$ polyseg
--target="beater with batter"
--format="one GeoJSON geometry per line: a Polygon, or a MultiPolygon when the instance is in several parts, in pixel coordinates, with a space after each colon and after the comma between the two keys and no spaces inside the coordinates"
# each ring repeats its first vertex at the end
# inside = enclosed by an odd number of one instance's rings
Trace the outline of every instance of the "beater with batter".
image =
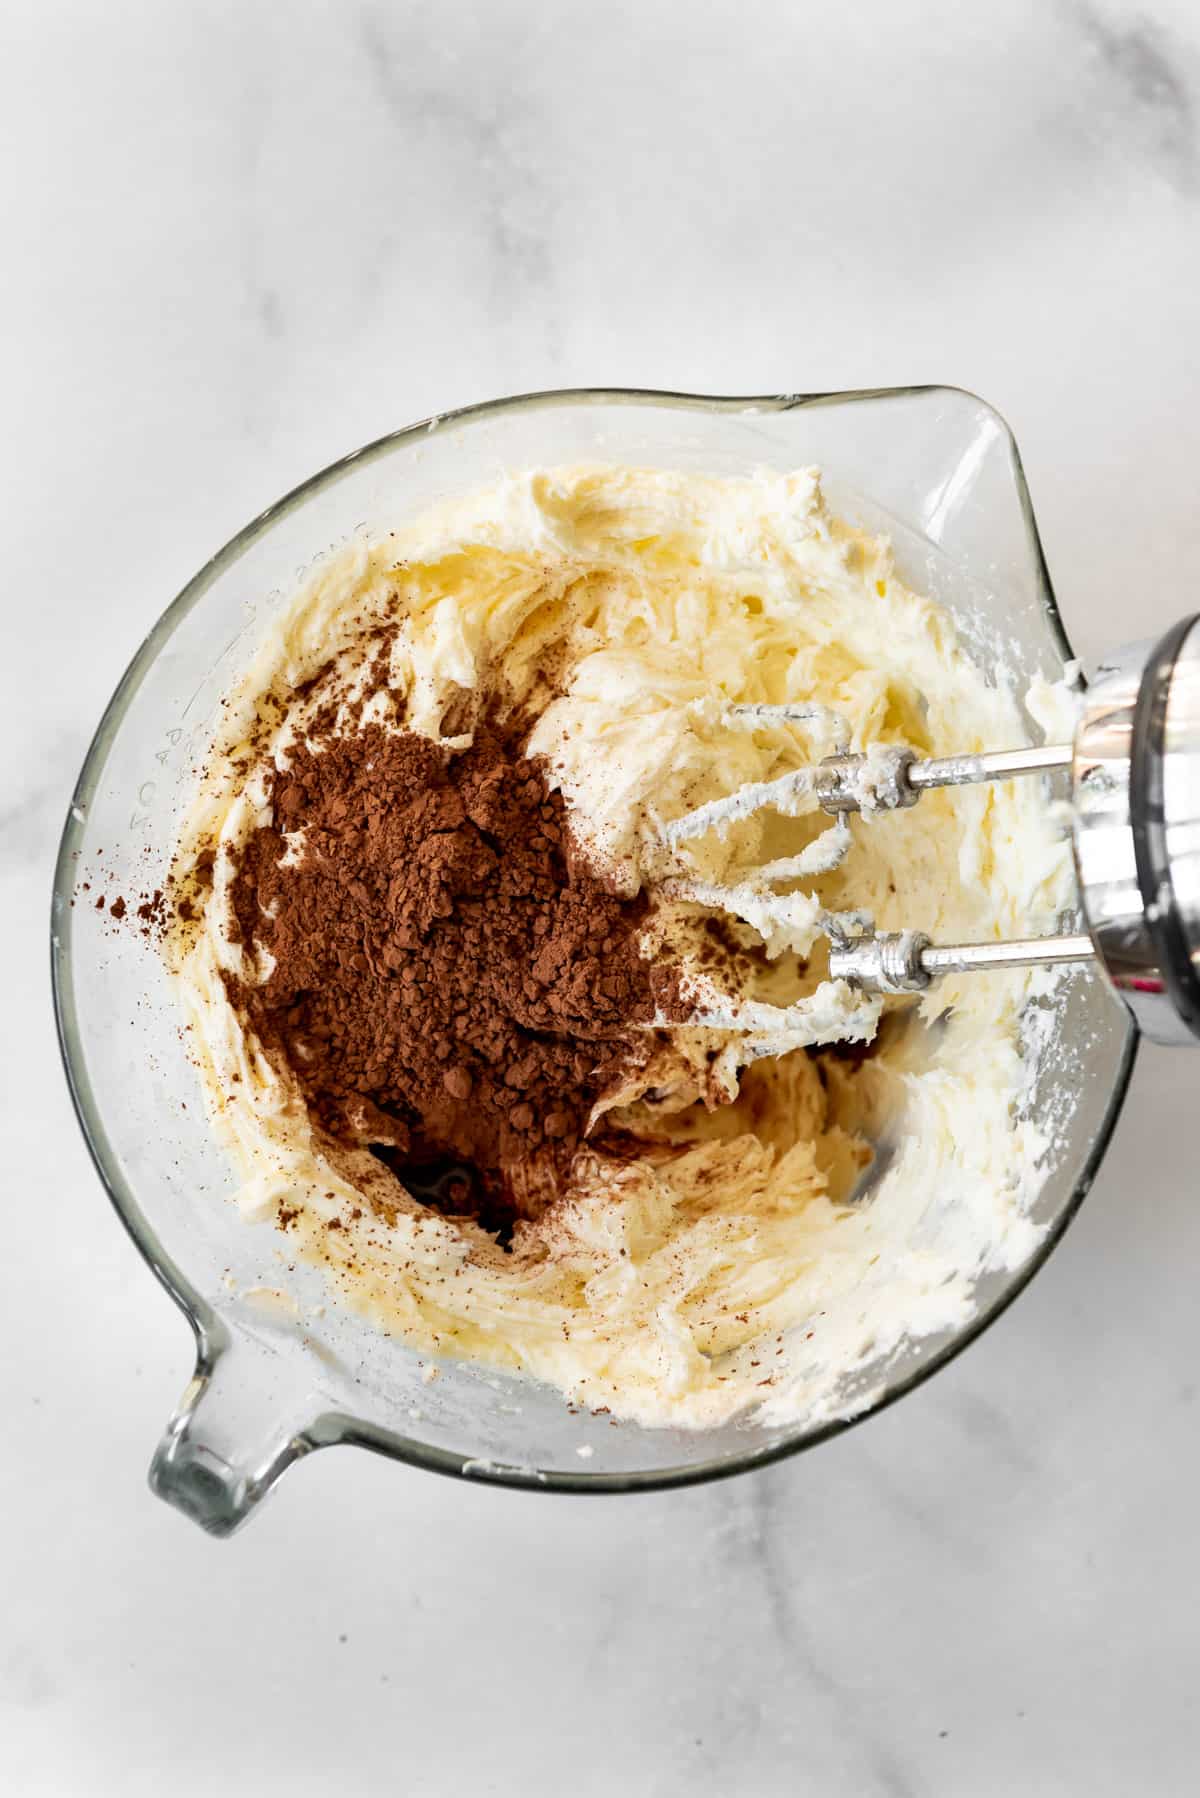
{"type": "MultiPolygon", "coordinates": [[[[937,976],[1009,967],[1098,962],[1146,1035],[1168,1045],[1200,1039],[1200,614],[1173,625],[1160,641],[1130,645],[1104,666],[1085,703],[1072,743],[921,759],[910,749],[890,744],[859,755],[838,754],[788,777],[788,788],[805,788],[840,822],[850,812],[909,808],[933,788],[1069,771],[1073,835],[1085,931],[1018,940],[938,946],[921,930],[878,932],[831,916],[830,975],[863,989],[890,993],[921,992],[937,976]]],[[[773,794],[743,792],[708,810],[705,825],[772,802],[773,794]]]]}

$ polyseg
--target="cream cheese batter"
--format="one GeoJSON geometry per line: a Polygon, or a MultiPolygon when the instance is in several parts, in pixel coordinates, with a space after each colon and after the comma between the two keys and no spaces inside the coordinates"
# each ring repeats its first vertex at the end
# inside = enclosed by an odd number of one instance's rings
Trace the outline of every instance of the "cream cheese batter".
{"type": "MultiPolygon", "coordinates": [[[[1037,782],[930,791],[915,812],[854,817],[845,859],[781,887],[785,907],[764,907],[756,869],[809,847],[831,823],[813,804],[791,818],[768,811],[673,845],[669,826],[687,811],[817,759],[834,747],[826,725],[748,724],[729,708],[815,702],[846,722],[851,750],[904,742],[922,755],[1020,745],[1029,735],[1013,692],[966,657],[948,615],[899,580],[887,544],[831,517],[815,470],[732,479],[590,465],[524,474],[328,558],[278,617],[229,703],[179,840],[178,879],[198,895],[167,944],[212,1118],[236,1168],[237,1201],[248,1219],[289,1222],[289,1250],[322,1259],[344,1297],[411,1348],[522,1369],[579,1401],[649,1425],[710,1426],[755,1406],[768,1421],[813,1421],[842,1414],[848,1375],[907,1339],[965,1323],[981,1270],[1023,1264],[1039,1235],[1030,1218],[1045,1145],[1019,1103],[1027,1082],[1018,1023],[1034,977],[1020,970],[941,980],[917,1006],[868,999],[826,976],[828,914],[868,911],[881,930],[917,925],[939,940],[973,940],[1048,931],[1071,894],[1068,847],[1037,782]],[[334,662],[351,699],[382,625],[396,625],[386,677],[409,729],[458,749],[497,701],[534,719],[528,753],[542,757],[589,859],[621,893],[651,895],[644,950],[680,966],[706,1016],[724,1007],[740,1028],[674,1027],[658,1060],[606,1103],[574,1157],[566,1193],[503,1249],[476,1224],[431,1212],[371,1155],[320,1136],[290,1075],[246,1027],[226,984],[264,978],[261,951],[231,931],[230,879],[239,847],[268,816],[264,771],[284,767],[312,717],[311,682],[334,662]],[[725,968],[702,967],[697,944],[716,915],[738,951],[725,968]],[[605,1123],[641,1145],[635,1156],[606,1149],[605,1123]],[[837,1044],[872,1048],[867,1058],[808,1051],[837,1044]],[[788,1006],[784,1035],[762,1007],[788,1006]]],[[[1063,693],[1042,686],[1037,715],[1061,729],[1063,693]]],[[[369,700],[362,719],[385,722],[388,709],[369,700]]],[[[305,854],[301,830],[288,837],[288,856],[305,854]]]]}

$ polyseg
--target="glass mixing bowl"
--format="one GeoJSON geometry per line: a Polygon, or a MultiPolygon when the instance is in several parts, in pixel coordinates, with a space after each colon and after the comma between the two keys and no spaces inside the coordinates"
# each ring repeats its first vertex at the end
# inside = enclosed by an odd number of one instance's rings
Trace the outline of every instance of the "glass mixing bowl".
{"type": "Polygon", "coordinates": [[[1052,595],[1016,447],[1004,422],[985,403],[957,389],[924,388],[724,400],[654,392],[580,390],[524,396],[457,411],[385,437],[321,472],[253,521],[187,585],[138,651],[105,712],[83,768],[64,831],[53,896],[52,963],[60,1042],[77,1113],[102,1180],[141,1253],[192,1323],[197,1369],[152,1461],[152,1487],[216,1535],[236,1529],[290,1464],[318,1447],[355,1442],[424,1468],[532,1490],[618,1492],[680,1485],[755,1467],[818,1442],[910,1390],[979,1333],[1018,1292],[1055,1243],[1090,1185],[1120,1108],[1131,1065],[1134,1035],[1125,1011],[1096,976],[1066,984],[1058,1034],[1078,1052],[1046,1060],[1032,1096],[1032,1114],[1050,1127],[1049,1173],[1034,1214],[1046,1233],[1024,1267],[983,1273],[974,1321],[954,1334],[925,1337],[846,1379],[838,1421],[789,1429],[746,1418],[709,1431],[654,1430],[568,1410],[560,1394],[524,1377],[445,1359],[431,1382],[428,1362],[332,1300],[318,1268],[285,1265],[273,1226],[248,1227],[228,1200],[233,1175],[211,1134],[162,963],[141,938],[72,896],[83,872],[102,869],[108,893],[142,892],[162,884],[182,803],[223,695],[316,557],[356,533],[375,535],[428,505],[523,466],[602,460],[729,474],[820,464],[834,511],[891,536],[902,575],[951,610],[981,661],[1002,650],[1019,677],[1059,675],[1070,653],[1052,595]]]}

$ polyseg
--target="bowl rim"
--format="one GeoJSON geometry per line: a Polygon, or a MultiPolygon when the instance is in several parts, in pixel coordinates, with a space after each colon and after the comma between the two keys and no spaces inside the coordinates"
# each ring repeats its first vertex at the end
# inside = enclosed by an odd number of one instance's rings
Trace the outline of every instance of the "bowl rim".
{"type": "MultiPolygon", "coordinates": [[[[1064,663],[1075,660],[1054,593],[1016,439],[1005,417],[976,393],[954,384],[925,384],[768,395],[709,395],[653,388],[587,387],[536,390],[455,408],[382,435],[309,476],[255,516],[208,559],[160,615],[131,658],[98,722],[72,793],[55,862],[51,910],[51,977],[57,1037],[63,1069],[81,1131],[101,1183],[139,1253],[191,1325],[197,1353],[193,1386],[206,1384],[229,1336],[221,1318],[161,1245],[125,1180],[96,1102],[82,1051],[71,964],[71,898],[89,797],[98,784],[124,715],[161,649],[215,581],[273,525],[359,466],[381,458],[405,443],[414,445],[441,427],[475,423],[506,413],[569,406],[620,406],[745,414],[947,396],[969,401],[989,413],[1006,443],[1041,604],[1064,663]]],[[[411,1466],[481,1483],[532,1491],[606,1494],[665,1490],[700,1484],[778,1462],[832,1439],[886,1409],[944,1368],[986,1331],[1022,1293],[1059,1243],[1091,1188],[1121,1113],[1136,1056],[1139,1034],[1126,1013],[1118,1067],[1106,1110],[1069,1199],[1015,1277],[954,1338],[851,1415],[830,1419],[780,1442],[715,1461],[639,1472],[559,1472],[480,1461],[468,1453],[437,1448],[337,1409],[325,1412],[281,1446],[255,1483],[265,1492],[294,1460],[314,1449],[341,1443],[365,1447],[411,1466]]]]}

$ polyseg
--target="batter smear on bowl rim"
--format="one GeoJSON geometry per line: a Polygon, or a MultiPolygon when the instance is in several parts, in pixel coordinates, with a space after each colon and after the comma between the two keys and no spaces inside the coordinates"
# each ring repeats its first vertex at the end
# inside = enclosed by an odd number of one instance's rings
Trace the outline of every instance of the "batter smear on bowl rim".
{"type": "MultiPolygon", "coordinates": [[[[888,545],[831,517],[815,470],[727,479],[594,465],[523,474],[330,556],[279,614],[228,703],[181,832],[173,879],[176,921],[166,941],[215,1128],[229,1149],[242,1211],[287,1230],[287,1250],[324,1261],[340,1295],[412,1348],[521,1369],[580,1401],[647,1424],[712,1425],[754,1407],[770,1421],[816,1421],[845,1407],[846,1376],[912,1336],[962,1325],[980,1272],[1028,1258],[1046,1143],[1023,1114],[1032,1068],[1020,1025],[1028,1000],[1056,976],[1019,970],[943,982],[917,1005],[868,998],[827,976],[829,920],[865,911],[885,930],[919,917],[933,935],[970,940],[1050,929],[1070,894],[1069,848],[1034,782],[931,791],[915,819],[881,812],[835,827],[804,792],[739,817],[728,796],[811,764],[835,748],[902,742],[925,754],[1027,740],[1029,726],[1002,668],[981,671],[960,646],[949,616],[898,579],[888,545]]],[[[1067,694],[1042,683],[1026,702],[1052,730],[1069,729],[1067,694]]]]}

